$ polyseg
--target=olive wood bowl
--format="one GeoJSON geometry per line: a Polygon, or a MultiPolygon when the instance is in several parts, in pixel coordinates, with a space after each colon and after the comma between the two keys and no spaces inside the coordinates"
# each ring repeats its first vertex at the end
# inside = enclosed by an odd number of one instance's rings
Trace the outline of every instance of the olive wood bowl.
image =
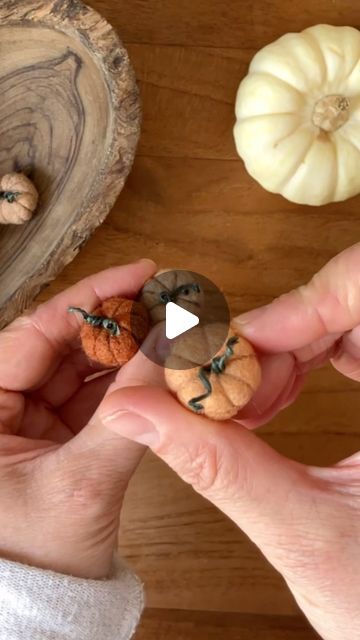
{"type": "Polygon", "coordinates": [[[0,8],[0,175],[15,171],[23,172],[33,181],[40,194],[39,205],[31,221],[21,226],[0,225],[0,329],[27,307],[45,284],[54,278],[65,265],[71,261],[96,227],[102,223],[120,193],[132,164],[140,130],[140,106],[137,85],[127,53],[114,30],[101,16],[78,0],[1,0],[0,8]]]}

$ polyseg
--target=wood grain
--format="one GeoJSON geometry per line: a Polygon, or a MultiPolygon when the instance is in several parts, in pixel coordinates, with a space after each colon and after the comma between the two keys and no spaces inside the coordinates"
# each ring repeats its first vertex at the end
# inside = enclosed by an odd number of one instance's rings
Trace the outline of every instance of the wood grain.
{"type": "MultiPolygon", "coordinates": [[[[112,265],[148,256],[156,260],[160,267],[177,267],[201,272],[223,288],[235,313],[260,305],[305,281],[334,255],[359,239],[360,198],[318,209],[298,206],[264,191],[247,174],[236,155],[232,136],[235,91],[256,49],[288,30],[298,30],[318,22],[360,25],[360,6],[350,0],[304,0],[301,6],[281,0],[196,0],[115,0],[90,0],[119,30],[129,50],[140,84],[143,106],[143,128],[137,159],[125,188],[110,215],[73,262],[39,299],[47,298],[90,273],[112,265]]],[[[122,523],[121,550],[146,583],[148,605],[154,608],[147,613],[136,640],[241,640],[309,640],[316,637],[297,616],[298,610],[284,582],[242,533],[220,513],[181,482],[165,465],[148,454],[130,485],[122,523]]],[[[309,464],[330,464],[360,449],[360,437],[356,417],[360,409],[358,386],[327,367],[312,374],[301,398],[260,432],[278,452],[309,464]]]]}
{"type": "Polygon", "coordinates": [[[2,226],[0,230],[0,327],[5,325],[30,302],[42,285],[52,279],[64,265],[72,259],[93,230],[105,217],[120,191],[132,163],[139,132],[139,105],[136,84],[126,52],[111,27],[97,14],[79,2],[49,0],[45,2],[6,0],[0,6],[1,103],[0,108],[0,174],[21,170],[31,177],[40,194],[40,206],[32,221],[20,227],[2,226]]]}
{"type": "Polygon", "coordinates": [[[231,614],[220,614],[205,612],[186,612],[174,610],[165,610],[151,609],[146,611],[141,625],[134,640],[218,640],[222,638],[229,640],[315,640],[319,638],[315,632],[308,626],[304,620],[298,617],[267,615],[262,616],[231,614]]]}
{"type": "Polygon", "coordinates": [[[246,50],[250,47],[260,48],[269,42],[289,31],[299,31],[313,24],[326,23],[337,25],[350,24],[356,27],[360,25],[360,6],[352,0],[318,0],[314,2],[306,0],[301,4],[301,10],[298,4],[281,0],[228,0],[225,4],[219,0],[180,0],[176,3],[171,0],[99,0],[91,0],[90,4],[98,9],[118,28],[126,42],[148,44],[224,47],[246,50]]]}

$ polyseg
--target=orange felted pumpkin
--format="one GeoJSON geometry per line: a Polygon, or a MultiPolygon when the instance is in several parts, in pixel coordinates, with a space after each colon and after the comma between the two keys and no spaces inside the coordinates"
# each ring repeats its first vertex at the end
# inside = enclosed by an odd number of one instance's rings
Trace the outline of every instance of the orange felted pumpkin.
{"type": "Polygon", "coordinates": [[[239,335],[237,330],[231,326],[225,343],[221,350],[209,362],[204,365],[197,361],[197,352],[196,345],[210,337],[215,335],[213,325],[203,328],[197,327],[183,335],[183,339],[178,339],[174,346],[166,364],[165,377],[169,389],[176,394],[177,398],[186,408],[215,420],[226,420],[232,418],[248,403],[259,386],[261,381],[261,370],[259,362],[253,349],[249,342],[239,335]]]}
{"type": "Polygon", "coordinates": [[[69,311],[78,312],[82,315],[85,321],[81,329],[80,335],[84,351],[90,359],[106,367],[115,367],[122,366],[134,356],[147,335],[149,328],[149,316],[146,308],[139,302],[118,297],[113,297],[105,301],[90,314],[77,307],[70,307],[69,311]]]}
{"type": "Polygon", "coordinates": [[[11,173],[3,176],[0,180],[0,224],[22,224],[30,220],[37,206],[38,200],[38,193],[33,183],[24,174],[18,173],[11,173]]]}

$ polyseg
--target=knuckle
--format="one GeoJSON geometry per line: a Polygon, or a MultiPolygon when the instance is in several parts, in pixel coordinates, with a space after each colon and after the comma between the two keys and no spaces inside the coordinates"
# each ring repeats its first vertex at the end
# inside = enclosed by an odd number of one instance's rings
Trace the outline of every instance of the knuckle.
{"type": "Polygon", "coordinates": [[[176,466],[181,476],[187,483],[191,484],[196,491],[201,494],[214,496],[214,494],[220,494],[227,490],[229,486],[229,477],[227,473],[228,465],[225,464],[224,455],[217,445],[209,442],[204,444],[200,444],[195,448],[185,448],[178,457],[176,462],[176,466]]]}
{"type": "MultiPolygon", "coordinates": [[[[115,490],[113,484],[108,481],[107,469],[102,467],[101,474],[91,464],[87,464],[80,456],[78,460],[70,459],[62,464],[56,465],[50,469],[48,464],[43,464],[38,470],[37,482],[40,489],[39,493],[45,494],[44,503],[48,506],[53,505],[56,513],[63,513],[80,520],[84,518],[95,518],[113,505],[115,498],[115,490]]],[[[119,493],[119,487],[115,488],[119,493]]]]}

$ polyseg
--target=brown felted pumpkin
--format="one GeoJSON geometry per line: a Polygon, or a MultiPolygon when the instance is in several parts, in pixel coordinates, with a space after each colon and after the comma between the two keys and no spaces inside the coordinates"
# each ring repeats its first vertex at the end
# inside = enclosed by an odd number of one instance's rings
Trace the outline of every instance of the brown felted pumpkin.
{"type": "Polygon", "coordinates": [[[146,307],[149,311],[152,323],[156,324],[166,319],[166,304],[169,302],[174,302],[191,313],[199,315],[203,302],[203,294],[196,279],[196,274],[182,270],[163,270],[158,272],[155,276],[144,285],[139,299],[146,307]]]}
{"type": "MultiPolygon", "coordinates": [[[[179,337],[174,344],[170,355],[166,362],[165,379],[170,390],[175,393],[178,399],[185,407],[214,420],[226,420],[232,418],[248,403],[259,386],[261,381],[261,368],[256,355],[250,343],[241,336],[235,328],[231,325],[225,344],[211,360],[204,365],[196,359],[199,351],[196,347],[201,341],[215,339],[217,331],[213,325],[209,325],[203,328],[197,327],[179,337]]],[[[223,331],[223,326],[218,326],[218,332],[223,331]]]]}
{"type": "Polygon", "coordinates": [[[84,351],[90,359],[106,367],[115,367],[124,365],[135,355],[148,333],[150,322],[147,310],[141,303],[119,297],[113,297],[105,301],[90,314],[83,310],[76,307],[70,307],[69,311],[81,313],[85,321],[81,329],[80,335],[84,351]]]}
{"type": "Polygon", "coordinates": [[[33,183],[24,174],[18,173],[11,173],[3,176],[0,180],[0,223],[5,224],[23,224],[31,219],[38,203],[38,193],[33,183]]]}

